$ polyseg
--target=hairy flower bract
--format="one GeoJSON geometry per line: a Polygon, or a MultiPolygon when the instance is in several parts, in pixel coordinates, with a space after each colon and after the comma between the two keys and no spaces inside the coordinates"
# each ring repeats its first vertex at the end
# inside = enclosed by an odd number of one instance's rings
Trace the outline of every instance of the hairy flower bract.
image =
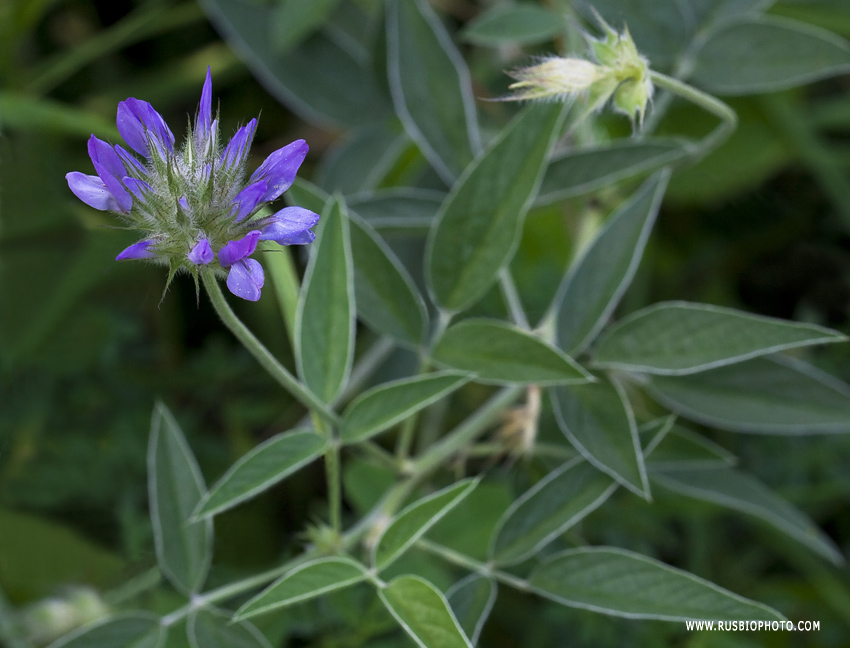
{"type": "Polygon", "coordinates": [[[234,295],[254,302],[259,299],[264,282],[263,267],[251,257],[260,241],[267,240],[283,245],[310,244],[316,236],[309,230],[320,220],[318,214],[298,206],[286,207],[270,215],[261,208],[280,197],[291,186],[309,148],[304,140],[297,140],[271,153],[249,177],[247,170],[247,159],[258,121],[254,118],[238,129],[226,145],[221,144],[217,117],[213,119],[211,74],[208,69],[196,118],[181,147],[175,148],[175,137],[159,113],[147,102],[132,98],[118,103],[116,127],[131,151],[91,136],[87,149],[97,175],[72,172],[65,175],[71,190],[79,199],[93,208],[117,213],[128,226],[142,233],[142,238],[116,256],[117,261],[146,259],[169,267],[169,282],[177,272],[190,272],[197,282],[199,272],[207,271],[226,278],[227,287],[234,295]]]}
{"type": "Polygon", "coordinates": [[[597,13],[595,17],[605,32],[605,39],[599,39],[583,34],[589,45],[594,61],[576,57],[548,57],[531,66],[507,72],[517,81],[508,87],[515,93],[506,100],[526,100],[549,99],[571,100],[580,97],[586,97],[587,103],[586,113],[599,110],[613,97],[613,108],[641,125],[647,108],[652,99],[654,89],[647,59],[640,54],[627,28],[621,34],[614,30],[597,13]]]}

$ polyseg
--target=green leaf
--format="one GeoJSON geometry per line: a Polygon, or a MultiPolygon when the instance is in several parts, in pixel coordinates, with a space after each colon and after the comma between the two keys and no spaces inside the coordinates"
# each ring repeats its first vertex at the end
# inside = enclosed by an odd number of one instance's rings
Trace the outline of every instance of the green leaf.
{"type": "Polygon", "coordinates": [[[603,504],[617,488],[618,484],[578,456],[551,472],[515,501],[499,521],[490,549],[490,558],[498,564],[506,565],[519,563],[535,555],[553,540],[603,504]]]}
{"type": "Polygon", "coordinates": [[[450,327],[441,338],[433,352],[433,358],[436,362],[460,370],[474,372],[478,381],[499,384],[530,383],[547,385],[556,384],[574,384],[592,381],[593,377],[572,359],[537,336],[501,321],[484,319],[468,319],[450,327]]]}
{"type": "Polygon", "coordinates": [[[358,583],[367,578],[367,567],[352,559],[343,557],[329,557],[315,560],[296,567],[238,609],[234,616],[234,620],[241,620],[314,598],[358,583]]]}
{"type": "Polygon", "coordinates": [[[759,14],[769,8],[776,0],[703,0],[692,5],[690,10],[694,12],[694,17],[702,29],[711,28],[746,14],[759,14]]]}
{"type": "Polygon", "coordinates": [[[303,40],[307,36],[321,26],[340,2],[340,0],[284,0],[276,4],[276,10],[273,15],[273,46],[279,52],[284,52],[292,48],[303,40]]]}
{"type": "Polygon", "coordinates": [[[567,108],[559,103],[529,105],[504,129],[487,151],[471,164],[445,201],[430,232],[426,252],[426,274],[435,303],[452,312],[463,310],[479,299],[496,280],[499,270],[509,262],[518,244],[525,214],[537,191],[552,142],[558,134],[567,108]]]}
{"type": "MultiPolygon", "coordinates": [[[[653,437],[644,448],[644,455],[648,470],[693,469],[727,467],[736,463],[737,459],[733,454],[701,435],[680,425],[673,424],[665,431],[655,429],[659,435],[663,434],[662,438],[653,437]]],[[[639,433],[645,434],[642,426],[639,433]]]]}
{"type": "Polygon", "coordinates": [[[435,524],[471,492],[480,482],[476,479],[465,479],[412,503],[393,518],[379,538],[372,551],[372,563],[378,571],[386,568],[406,551],[435,524]]]}
{"type": "Polygon", "coordinates": [[[692,79],[694,83],[710,92],[722,95],[750,95],[779,91],[850,71],[850,43],[831,32],[802,22],[775,17],[752,17],[737,21],[722,28],[713,34],[698,53],[692,79]]]}
{"type": "Polygon", "coordinates": [[[243,502],[274,486],[288,476],[314,460],[324,452],[327,443],[321,436],[310,430],[292,430],[275,436],[254,448],[235,462],[231,468],[224,474],[201,500],[193,517],[197,518],[214,516],[243,502]]]}
{"type": "Polygon", "coordinates": [[[699,372],[792,348],[847,340],[843,334],[817,325],[785,321],[712,305],[681,302],[662,302],[633,313],[606,331],[600,338],[593,352],[593,363],[599,367],[663,375],[681,375],[699,372]]]}
{"type": "Polygon", "coordinates": [[[350,232],[354,274],[354,287],[359,316],[374,330],[415,347],[422,343],[426,330],[428,318],[424,301],[408,272],[385,242],[367,223],[352,217],[350,232]]]}
{"type": "Polygon", "coordinates": [[[284,54],[277,52],[274,33],[276,4],[245,3],[240,0],[201,0],[201,4],[210,19],[233,49],[238,53],[255,75],[276,98],[307,121],[323,124],[328,122],[349,126],[372,122],[389,112],[389,105],[378,87],[368,60],[362,60],[345,45],[337,42],[324,33],[316,33],[300,44],[298,48],[284,54]]]}
{"type": "Polygon", "coordinates": [[[384,383],[359,395],[346,409],[340,431],[340,440],[344,443],[353,443],[365,440],[383,431],[449,394],[469,381],[470,377],[453,372],[440,372],[384,383]]]}
{"type": "Polygon", "coordinates": [[[316,241],[312,244],[310,259],[303,282],[296,318],[296,360],[300,376],[311,390],[323,401],[329,403],[338,395],[348,378],[353,357],[355,324],[355,305],[352,260],[348,218],[345,206],[341,199],[335,198],[328,204],[316,229],[316,241]]]}
{"type": "Polygon", "coordinates": [[[702,470],[675,470],[653,471],[652,481],[670,490],[694,498],[714,503],[755,516],[807,546],[822,556],[836,564],[842,564],[844,560],[842,554],[829,537],[825,534],[805,515],[795,507],[778,496],[762,483],[751,476],[728,467],[702,470]]]}
{"type": "Polygon", "coordinates": [[[117,139],[119,135],[115,125],[95,113],[87,112],[65,104],[12,91],[2,91],[0,95],[0,130],[30,130],[38,132],[54,132],[65,135],[88,137],[93,133],[103,138],[117,139]]]}
{"type": "Polygon", "coordinates": [[[246,622],[233,622],[230,614],[219,610],[205,609],[199,609],[190,615],[187,625],[187,634],[191,648],[271,648],[269,641],[253,624],[246,622]]]}
{"type": "Polygon", "coordinates": [[[52,643],[48,648],[157,648],[163,645],[166,637],[166,628],[161,625],[159,618],[153,615],[135,613],[117,615],[106,620],[80,629],[52,643]]]}
{"type": "Polygon", "coordinates": [[[743,363],[686,376],[652,376],[645,386],[655,399],[684,417],[706,425],[733,431],[777,434],[850,433],[850,386],[806,363],[779,356],[769,358],[757,358],[743,363]]]}
{"type": "Polygon", "coordinates": [[[532,591],[561,604],[627,618],[638,618],[676,621],[697,619],[724,620],[785,620],[780,614],[767,606],[744,598],[685,571],[671,567],[646,556],[616,548],[601,547],[569,550],[556,555],[540,565],[529,578],[532,591]]]}
{"type": "Polygon", "coordinates": [[[477,573],[472,573],[454,584],[446,593],[446,599],[461,628],[473,645],[477,645],[484,625],[496,601],[498,590],[495,580],[482,576],[477,573]]]}
{"type": "Polygon", "coordinates": [[[460,626],[445,598],[431,583],[417,576],[400,576],[392,581],[378,592],[381,599],[392,615],[421,648],[473,648],[460,626]]]}
{"type": "Polygon", "coordinates": [[[148,486],[151,518],[159,567],[176,588],[186,593],[198,593],[204,584],[211,560],[212,520],[189,521],[206,489],[203,478],[193,455],[174,417],[164,404],[158,403],[154,409],[148,452],[148,486]]]}
{"type": "Polygon", "coordinates": [[[589,462],[627,488],[642,497],[649,499],[649,487],[633,413],[622,389],[616,381],[603,380],[593,384],[553,388],[551,392],[554,410],[560,428],[570,442],[589,462]]]}
{"type": "Polygon", "coordinates": [[[428,231],[445,197],[444,193],[437,191],[404,187],[394,187],[350,196],[348,200],[349,207],[377,230],[410,231],[428,231]]]}
{"type": "Polygon", "coordinates": [[[548,166],[537,197],[535,205],[547,205],[568,198],[600,190],[622,180],[654,171],[680,160],[689,155],[686,143],[678,140],[657,138],[640,140],[625,139],[590,149],[571,150],[556,157],[548,166]]]}
{"type": "Polygon", "coordinates": [[[529,3],[519,3],[493,6],[481,13],[466,25],[463,31],[463,39],[481,46],[497,46],[508,43],[529,44],[542,42],[560,34],[565,26],[563,15],[546,9],[538,5],[529,3]]]}
{"type": "Polygon", "coordinates": [[[406,133],[400,133],[395,121],[391,123],[367,124],[352,130],[343,142],[336,145],[323,155],[315,176],[315,183],[329,192],[339,191],[347,196],[356,192],[373,190],[383,180],[410,145],[410,140],[406,133]]]}
{"type": "Polygon", "coordinates": [[[475,107],[468,70],[464,61],[442,24],[424,0],[391,0],[387,5],[387,47],[389,84],[396,112],[409,135],[419,146],[425,156],[445,182],[451,185],[480,149],[480,145],[475,107]]]}
{"type": "Polygon", "coordinates": [[[573,356],[577,356],[589,346],[606,322],[630,283],[638,266],[662,199],[669,175],[661,171],[645,182],[629,200],[622,205],[599,232],[580,259],[575,263],[565,277],[553,302],[553,308],[557,313],[557,338],[559,346],[573,356]]]}

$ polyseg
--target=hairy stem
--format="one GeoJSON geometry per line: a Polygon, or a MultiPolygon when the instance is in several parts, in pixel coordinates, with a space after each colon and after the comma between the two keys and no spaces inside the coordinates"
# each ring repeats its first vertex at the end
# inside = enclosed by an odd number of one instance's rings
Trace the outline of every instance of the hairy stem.
{"type": "Polygon", "coordinates": [[[530,325],[521,301],[520,297],[509,268],[505,267],[499,272],[499,281],[502,294],[512,319],[517,326],[525,330],[530,330],[530,325]]]}
{"type": "Polygon", "coordinates": [[[654,84],[680,97],[717,116],[722,121],[713,131],[700,142],[694,156],[700,158],[721,144],[734,130],[737,125],[737,115],[727,104],[712,96],[674,78],[652,70],[649,74],[654,84]]]}
{"type": "Polygon", "coordinates": [[[529,591],[529,585],[527,581],[508,573],[495,569],[489,564],[483,563],[473,558],[437,543],[423,539],[416,542],[418,547],[449,562],[489,578],[493,578],[520,591],[529,591]]]}
{"type": "Polygon", "coordinates": [[[204,286],[216,311],[224,323],[236,337],[270,375],[300,402],[323,419],[333,424],[339,423],[337,415],[333,412],[291,374],[266,348],[234,313],[227,302],[214,275],[209,271],[202,271],[201,278],[204,286]]]}

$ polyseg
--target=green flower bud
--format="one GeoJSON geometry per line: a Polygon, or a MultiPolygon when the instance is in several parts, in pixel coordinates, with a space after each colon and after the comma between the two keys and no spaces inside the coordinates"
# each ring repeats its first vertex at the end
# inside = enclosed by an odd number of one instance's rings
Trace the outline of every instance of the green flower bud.
{"type": "Polygon", "coordinates": [[[532,66],[507,73],[518,81],[509,86],[515,93],[505,100],[532,100],[556,98],[566,101],[582,97],[586,98],[586,113],[600,110],[613,96],[613,106],[616,111],[626,114],[633,122],[642,125],[647,106],[652,99],[653,89],[648,60],[639,53],[627,28],[620,34],[601,18],[597,12],[596,17],[604,33],[604,38],[595,38],[585,35],[595,61],[574,57],[552,57],[532,66]]]}

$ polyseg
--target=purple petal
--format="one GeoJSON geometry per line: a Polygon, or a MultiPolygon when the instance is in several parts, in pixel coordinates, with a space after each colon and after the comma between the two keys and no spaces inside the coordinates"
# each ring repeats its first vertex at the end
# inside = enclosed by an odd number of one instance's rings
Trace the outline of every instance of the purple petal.
{"type": "Polygon", "coordinates": [[[184,212],[184,213],[188,213],[190,208],[189,209],[189,204],[186,196],[182,196],[182,197],[178,199],[178,203],[181,208],[184,212]]]}
{"type": "Polygon", "coordinates": [[[155,242],[148,240],[142,240],[130,246],[121,252],[116,258],[117,261],[155,258],[157,255],[150,248],[155,242]]]}
{"type": "Polygon", "coordinates": [[[147,171],[135,157],[119,145],[115,145],[114,149],[124,164],[126,168],[131,168],[135,170],[137,174],[143,176],[147,175],[147,171]]]}
{"type": "Polygon", "coordinates": [[[256,119],[252,119],[249,123],[238,129],[227,145],[221,157],[221,163],[225,168],[230,169],[238,167],[244,160],[250,148],[255,132],[257,123],[256,119]]]}
{"type": "Polygon", "coordinates": [[[257,301],[261,295],[261,289],[264,284],[264,274],[263,269],[259,262],[253,259],[244,259],[233,265],[230,269],[227,280],[227,285],[232,294],[244,299],[251,301],[257,301]]]}
{"type": "Polygon", "coordinates": [[[214,256],[210,243],[206,238],[202,238],[192,249],[188,254],[189,260],[197,265],[210,263],[213,260],[214,256]]]}
{"type": "Polygon", "coordinates": [[[227,267],[232,265],[253,253],[255,251],[261,232],[258,230],[253,230],[241,239],[231,241],[222,247],[218,254],[219,262],[222,267],[227,267]]]}
{"type": "Polygon", "coordinates": [[[147,195],[153,193],[152,187],[147,182],[130,177],[124,177],[122,180],[123,183],[136,199],[144,203],[146,200],[147,195]]]}
{"type": "MultiPolygon", "coordinates": [[[[211,72],[209,67],[208,67],[205,81],[203,87],[197,116],[196,120],[195,131],[198,138],[198,143],[205,143],[210,132],[211,120],[211,109],[212,91],[211,72]]],[[[202,150],[206,147],[198,146],[202,150]]]]}
{"type": "Polygon", "coordinates": [[[234,199],[233,203],[236,208],[235,218],[235,222],[240,222],[252,213],[259,203],[262,197],[266,192],[267,184],[263,179],[244,188],[234,199]]]}
{"type": "Polygon", "coordinates": [[[98,176],[87,175],[79,172],[71,172],[66,175],[66,179],[71,190],[82,202],[96,209],[104,211],[121,211],[121,207],[113,195],[98,176]]]}
{"type": "Polygon", "coordinates": [[[123,178],[127,173],[124,164],[116,151],[107,143],[92,135],[88,141],[87,147],[89,155],[93,162],[99,164],[112,176],[118,178],[123,178]]]}
{"type": "Polygon", "coordinates": [[[155,140],[159,154],[166,148],[171,152],[174,141],[174,137],[161,115],[147,102],[132,98],[127,99],[118,104],[116,124],[121,135],[130,147],[138,153],[146,157],[150,157],[148,138],[155,140]]]}
{"type": "Polygon", "coordinates": [[[129,211],[132,206],[132,197],[127,191],[121,181],[116,177],[110,174],[106,168],[98,162],[93,162],[95,169],[106,187],[113,196],[120,207],[120,211],[125,212],[129,211]]]}
{"type": "Polygon", "coordinates": [[[285,238],[275,239],[275,242],[281,245],[287,246],[288,245],[303,245],[312,243],[315,240],[316,236],[312,231],[308,230],[285,238]]]}
{"type": "Polygon", "coordinates": [[[269,155],[251,177],[250,181],[254,181],[262,178],[268,180],[268,190],[261,200],[265,202],[275,200],[290,187],[294,180],[298,170],[305,158],[309,148],[306,142],[302,139],[293,142],[269,155]]]}
{"type": "Polygon", "coordinates": [[[261,228],[260,240],[272,240],[282,245],[290,245],[311,243],[316,236],[308,230],[319,222],[319,215],[302,207],[293,206],[282,209],[265,221],[261,228]]]}

